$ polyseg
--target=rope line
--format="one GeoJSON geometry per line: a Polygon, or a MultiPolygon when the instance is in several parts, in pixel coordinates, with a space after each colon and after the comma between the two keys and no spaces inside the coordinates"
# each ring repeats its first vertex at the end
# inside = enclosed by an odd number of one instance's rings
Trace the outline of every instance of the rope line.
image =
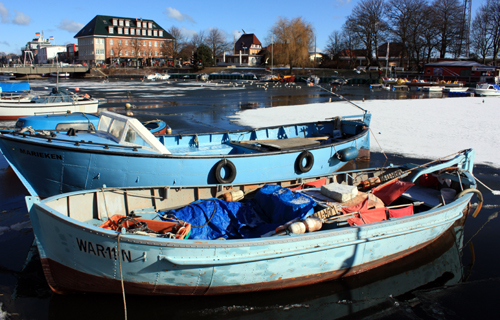
{"type": "Polygon", "coordinates": [[[122,267],[120,249],[120,244],[121,230],[118,235],[117,242],[117,247],[119,264],[120,276],[121,285],[123,301],[124,305],[124,310],[125,320],[127,320],[128,316],[127,315],[127,309],[125,293],[123,277],[122,267]]]}

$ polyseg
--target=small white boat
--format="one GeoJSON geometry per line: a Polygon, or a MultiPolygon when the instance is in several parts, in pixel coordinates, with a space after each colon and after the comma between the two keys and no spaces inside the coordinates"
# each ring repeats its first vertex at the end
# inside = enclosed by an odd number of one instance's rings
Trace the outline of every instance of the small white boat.
{"type": "Polygon", "coordinates": [[[444,89],[443,87],[443,92],[464,92],[468,91],[469,88],[467,87],[445,87],[444,89]]]}
{"type": "Polygon", "coordinates": [[[204,81],[208,81],[209,79],[209,75],[205,73],[200,73],[202,74],[198,74],[196,78],[198,79],[196,80],[204,81]]]}
{"type": "Polygon", "coordinates": [[[50,73],[49,76],[51,77],[55,77],[59,76],[59,78],[69,78],[70,74],[66,72],[58,72],[60,73],[54,72],[56,73],[50,73]]]}
{"type": "Polygon", "coordinates": [[[318,85],[320,82],[320,77],[319,77],[316,75],[312,75],[306,79],[307,84],[310,85],[318,85]]]}
{"type": "Polygon", "coordinates": [[[424,86],[426,87],[422,87],[422,91],[427,92],[442,92],[444,88],[445,87],[439,86],[424,86]]]}
{"type": "Polygon", "coordinates": [[[30,116],[38,114],[49,114],[71,112],[97,113],[99,101],[87,94],[83,95],[79,95],[72,92],[61,91],[54,87],[52,91],[49,95],[39,96],[35,96],[30,93],[12,99],[0,98],[0,120],[15,120],[24,116],[30,116]]]}
{"type": "Polygon", "coordinates": [[[482,84],[478,84],[475,89],[475,94],[482,96],[500,96],[500,86],[497,84],[484,83],[482,84]]]}
{"type": "Polygon", "coordinates": [[[148,80],[154,80],[152,81],[161,80],[167,80],[171,77],[169,75],[165,73],[166,74],[155,73],[153,74],[147,75],[145,79],[148,80]]]}

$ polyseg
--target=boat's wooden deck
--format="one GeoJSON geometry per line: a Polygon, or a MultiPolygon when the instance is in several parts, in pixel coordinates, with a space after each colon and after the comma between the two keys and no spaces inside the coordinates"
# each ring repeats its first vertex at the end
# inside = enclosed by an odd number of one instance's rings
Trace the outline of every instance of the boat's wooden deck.
{"type": "Polygon", "coordinates": [[[240,147],[250,149],[256,151],[279,151],[300,149],[304,149],[317,146],[321,144],[320,140],[328,139],[328,137],[320,137],[308,138],[294,137],[296,138],[282,139],[259,140],[245,141],[231,141],[230,144],[240,147]]]}

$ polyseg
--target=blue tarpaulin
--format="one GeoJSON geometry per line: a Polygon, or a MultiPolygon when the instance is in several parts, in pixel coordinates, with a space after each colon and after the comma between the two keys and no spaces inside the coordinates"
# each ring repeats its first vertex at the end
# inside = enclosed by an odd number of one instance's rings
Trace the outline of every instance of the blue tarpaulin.
{"type": "Polygon", "coordinates": [[[188,222],[192,225],[190,239],[200,239],[208,240],[222,238],[228,239],[249,238],[259,237],[274,230],[279,226],[297,218],[303,219],[314,212],[313,208],[316,204],[314,200],[307,196],[299,193],[294,193],[288,189],[275,185],[266,185],[256,192],[254,199],[244,202],[231,202],[218,199],[212,199],[200,200],[180,209],[158,213],[164,220],[168,215],[172,215],[181,220],[188,222]]]}
{"type": "Polygon", "coordinates": [[[18,83],[0,83],[0,88],[1,88],[0,92],[7,93],[16,93],[21,92],[30,91],[30,84],[27,82],[20,82],[18,83]]]}

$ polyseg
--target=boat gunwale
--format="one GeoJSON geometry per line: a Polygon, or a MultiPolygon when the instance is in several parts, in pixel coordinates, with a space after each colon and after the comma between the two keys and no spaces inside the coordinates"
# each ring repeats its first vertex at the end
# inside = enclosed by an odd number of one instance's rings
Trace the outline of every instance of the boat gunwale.
{"type": "MultiPolygon", "coordinates": [[[[126,156],[150,158],[166,158],[175,159],[179,158],[186,159],[195,159],[204,158],[209,159],[232,158],[241,158],[267,156],[294,153],[299,153],[305,150],[310,151],[334,147],[361,139],[368,135],[371,129],[365,127],[360,133],[341,141],[337,141],[333,143],[315,146],[308,146],[285,150],[277,150],[251,153],[235,154],[216,154],[200,155],[178,154],[141,153],[133,153],[142,150],[141,146],[127,146],[127,149],[137,149],[137,151],[127,152],[123,152],[106,149],[88,148],[78,148],[78,146],[69,146],[57,145],[47,141],[29,141],[23,140],[14,133],[4,133],[0,134],[0,139],[3,139],[20,143],[45,147],[50,146],[51,149],[66,150],[73,152],[103,154],[113,156],[126,156]]],[[[23,138],[38,139],[43,139],[47,140],[51,138],[38,136],[25,135],[23,138]]],[[[95,144],[74,140],[75,141],[68,140],[67,143],[76,143],[92,145],[97,145],[97,141],[95,144]]],[[[124,146],[122,146],[113,141],[113,144],[106,145],[111,148],[119,148],[124,146]]],[[[105,145],[105,143],[100,143],[100,145],[105,145]]]]}
{"type": "MultiPolygon", "coordinates": [[[[330,238],[333,236],[338,236],[352,234],[359,234],[364,231],[373,233],[380,228],[388,228],[392,226],[396,229],[398,225],[411,223],[411,222],[430,218],[441,214],[445,211],[461,206],[465,206],[471,199],[473,195],[467,194],[449,204],[436,208],[432,208],[424,213],[362,225],[345,228],[322,230],[306,234],[288,236],[287,238],[275,237],[243,239],[233,239],[224,241],[216,240],[198,240],[194,239],[188,240],[161,238],[161,241],[157,238],[126,233],[120,237],[120,241],[132,244],[151,245],[161,247],[184,248],[222,248],[251,247],[275,244],[294,243],[318,239],[330,238]]],[[[64,196],[59,195],[44,199],[43,201],[32,204],[62,223],[79,229],[83,232],[89,232],[98,236],[114,239],[118,237],[119,232],[105,229],[75,219],[62,214],[49,206],[45,202],[66,198],[72,195],[88,193],[97,193],[102,192],[99,190],[86,190],[69,193],[64,196]]],[[[386,238],[394,235],[394,231],[390,233],[384,232],[380,234],[367,237],[362,237],[355,240],[364,242],[376,240],[378,238],[386,238]]],[[[436,225],[435,220],[432,224],[420,225],[411,227],[401,228],[408,231],[403,233],[411,233],[426,229],[436,225]]],[[[459,219],[463,216],[462,209],[458,214],[452,217],[441,219],[442,225],[459,219]]],[[[337,246],[342,246],[345,241],[339,241],[337,246]]],[[[324,247],[319,250],[324,250],[329,248],[324,247]]]]}
{"type": "Polygon", "coordinates": [[[21,102],[17,103],[11,102],[6,103],[0,102],[0,108],[7,108],[24,109],[46,107],[59,107],[76,106],[80,105],[83,106],[92,105],[96,104],[99,105],[99,101],[98,100],[94,101],[88,101],[90,100],[82,101],[84,100],[80,101],[71,102],[63,103],[65,104],[54,102],[56,103],[41,103],[21,102]]]}

